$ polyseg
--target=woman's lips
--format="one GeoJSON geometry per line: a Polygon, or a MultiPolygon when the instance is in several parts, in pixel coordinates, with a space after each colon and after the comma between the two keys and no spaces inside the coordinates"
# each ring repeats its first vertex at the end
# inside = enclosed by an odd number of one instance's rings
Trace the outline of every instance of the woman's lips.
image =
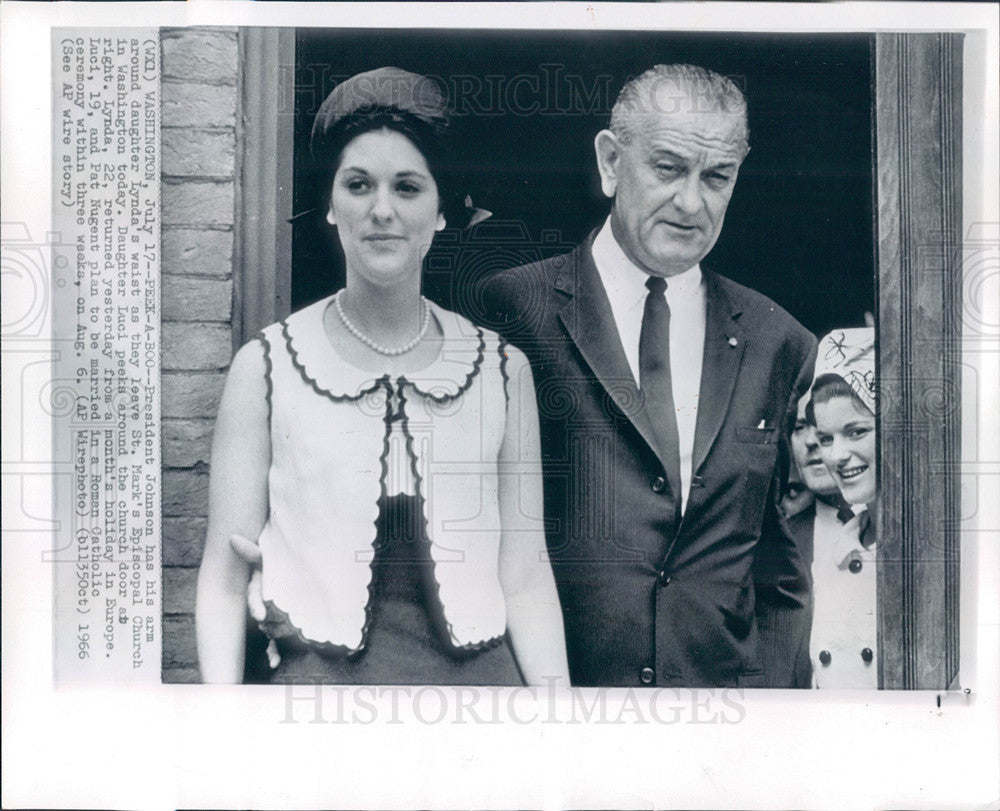
{"type": "Polygon", "coordinates": [[[842,469],[838,471],[838,474],[842,480],[848,481],[858,477],[868,470],[868,466],[866,465],[842,469]]]}

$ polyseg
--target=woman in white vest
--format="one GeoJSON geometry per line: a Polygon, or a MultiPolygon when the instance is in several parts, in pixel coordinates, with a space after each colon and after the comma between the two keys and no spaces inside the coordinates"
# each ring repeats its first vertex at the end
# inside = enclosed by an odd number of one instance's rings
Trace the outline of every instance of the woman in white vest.
{"type": "Polygon", "coordinates": [[[814,428],[822,458],[846,503],[838,513],[839,527],[814,540],[813,573],[814,613],[810,645],[814,686],[820,688],[878,688],[877,616],[875,531],[871,520],[877,493],[877,444],[876,439],[874,330],[870,328],[836,330],[822,339],[818,348],[817,373],[806,412],[814,428]]]}
{"type": "Polygon", "coordinates": [[[273,325],[238,352],[231,366],[214,431],[208,532],[198,585],[196,618],[201,675],[208,682],[239,682],[243,675],[247,586],[254,568],[245,560],[259,554],[261,564],[251,591],[251,611],[268,637],[275,682],[478,684],[539,684],[550,678],[568,680],[562,617],[544,542],[538,424],[530,366],[522,354],[491,333],[421,296],[422,265],[433,238],[449,218],[479,216],[464,204],[450,209],[441,169],[447,162],[448,109],[432,80],[394,68],[382,68],[352,77],[336,87],[318,111],[312,134],[313,155],[332,170],[325,218],[336,231],[347,264],[345,288],[273,325]]]}

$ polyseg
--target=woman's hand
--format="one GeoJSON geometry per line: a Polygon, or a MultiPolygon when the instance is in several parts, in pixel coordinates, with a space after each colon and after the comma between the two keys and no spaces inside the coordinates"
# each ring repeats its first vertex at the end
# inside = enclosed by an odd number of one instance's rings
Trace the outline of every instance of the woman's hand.
{"type": "Polygon", "coordinates": [[[544,535],[541,454],[536,399],[530,366],[520,350],[508,346],[509,401],[504,438],[498,458],[500,515],[502,530],[499,566],[500,581],[506,600],[509,633],[517,660],[528,684],[539,685],[553,682],[569,687],[569,678],[562,613],[547,552],[544,535]]]}
{"type": "Polygon", "coordinates": [[[199,663],[203,682],[239,683],[243,680],[247,589],[252,567],[231,546],[230,537],[257,538],[263,528],[268,512],[267,477],[270,464],[270,439],[263,348],[259,341],[253,341],[238,352],[230,368],[214,429],[211,464],[208,531],[197,585],[196,622],[199,663]]]}

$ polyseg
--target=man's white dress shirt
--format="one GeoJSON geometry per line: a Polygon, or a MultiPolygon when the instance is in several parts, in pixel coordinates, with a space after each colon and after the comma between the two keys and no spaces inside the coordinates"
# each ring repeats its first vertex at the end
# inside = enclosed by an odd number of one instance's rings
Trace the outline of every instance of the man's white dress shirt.
{"type": "MultiPolygon", "coordinates": [[[[706,324],[706,299],[702,272],[698,264],[686,271],[667,278],[666,300],[670,308],[670,362],[673,399],[677,410],[677,425],[679,433],[682,511],[686,504],[692,476],[692,459],[699,398],[706,324]]],[[[595,238],[592,248],[593,258],[608,297],[620,340],[637,386],[639,382],[639,346],[645,300],[649,292],[645,285],[650,274],[634,264],[626,255],[613,235],[609,218],[595,238]]]]}

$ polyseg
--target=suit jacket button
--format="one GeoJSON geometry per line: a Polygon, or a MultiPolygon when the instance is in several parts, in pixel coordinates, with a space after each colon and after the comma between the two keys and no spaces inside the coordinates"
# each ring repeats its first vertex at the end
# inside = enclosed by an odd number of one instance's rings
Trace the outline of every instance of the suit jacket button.
{"type": "Polygon", "coordinates": [[[647,685],[652,683],[654,679],[654,672],[652,668],[648,667],[643,667],[640,673],[640,679],[642,683],[647,685]]]}
{"type": "Polygon", "coordinates": [[[831,653],[827,650],[822,650],[819,655],[819,659],[822,665],[827,666],[831,663],[832,659],[831,653]]]}
{"type": "Polygon", "coordinates": [[[660,494],[666,490],[666,480],[661,476],[657,476],[650,481],[651,488],[655,493],[660,494]]]}
{"type": "Polygon", "coordinates": [[[856,574],[860,572],[863,568],[863,564],[861,560],[857,558],[853,558],[850,562],[848,567],[850,572],[856,574]]]}
{"type": "Polygon", "coordinates": [[[861,652],[861,657],[865,663],[872,663],[874,656],[873,652],[871,648],[865,647],[861,652]]]}
{"type": "Polygon", "coordinates": [[[659,581],[661,585],[665,586],[669,584],[671,580],[670,576],[665,571],[661,571],[659,575],[659,581]]]}

